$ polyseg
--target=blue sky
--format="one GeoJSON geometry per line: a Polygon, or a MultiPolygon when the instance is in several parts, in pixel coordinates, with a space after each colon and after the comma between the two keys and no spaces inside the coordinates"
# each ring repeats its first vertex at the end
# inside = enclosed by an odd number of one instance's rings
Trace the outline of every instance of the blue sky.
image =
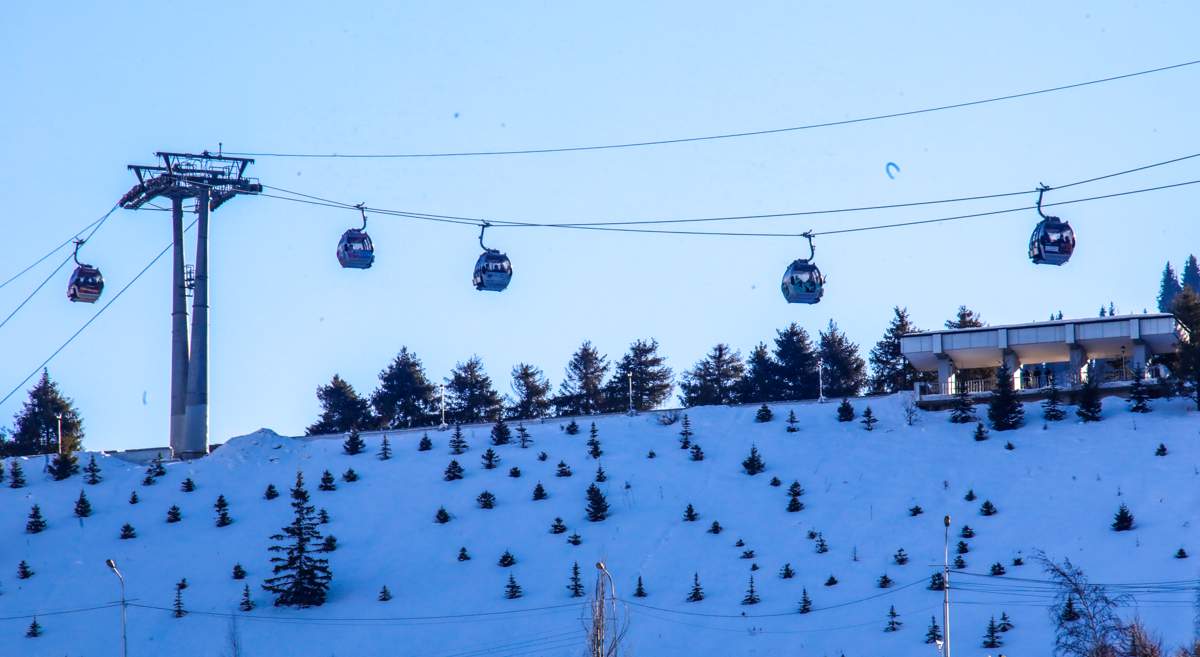
{"type": "MultiPolygon", "coordinates": [[[[1189,2],[1105,3],[674,3],[268,3],[200,5],[127,2],[68,6],[20,2],[1,21],[0,120],[0,281],[102,214],[133,184],[125,164],[151,161],[154,150],[205,150],[336,152],[440,151],[577,145],[760,129],[909,109],[1062,84],[1195,59],[1200,6],[1189,2]]],[[[295,434],[317,415],[314,388],[338,371],[365,393],[402,344],[417,352],[434,378],[476,353],[504,391],[512,364],[526,359],[544,368],[557,385],[569,354],[586,338],[615,358],[637,337],[656,337],[677,372],[689,367],[719,340],[746,351],[792,320],[814,333],[833,317],[866,351],[880,335],[896,304],[907,306],[920,327],[934,328],[965,302],[996,323],[1045,319],[1052,312],[1089,316],[1110,299],[1123,311],[1152,307],[1161,266],[1200,249],[1196,187],[1060,208],[1079,233],[1079,251],[1064,268],[1035,267],[1024,257],[1033,212],[937,225],[820,238],[817,259],[829,279],[825,300],[813,307],[784,304],[777,283],[788,262],[808,251],[802,240],[628,235],[516,228],[489,231],[489,242],[514,259],[514,283],[501,295],[474,292],[469,273],[478,252],[475,229],[379,216],[370,222],[378,259],[369,271],[340,270],[333,255],[337,237],[357,220],[349,213],[261,198],[240,198],[215,213],[212,231],[211,424],[214,442],[264,426],[295,434]]],[[[1063,183],[1199,151],[1200,66],[1152,76],[975,108],[807,132],[630,150],[528,156],[397,160],[260,160],[251,170],[267,184],[352,202],[435,213],[548,221],[704,216],[893,203],[1008,191],[1063,183]],[[884,173],[888,161],[902,168],[894,181],[884,173]]],[[[165,258],[49,366],[80,408],[91,449],[166,444],[169,358],[169,269],[165,258]]],[[[65,269],[0,332],[0,395],[5,394],[96,310],[65,301],[65,269]]],[[[85,250],[116,292],[170,241],[164,213],[118,211],[85,250]]],[[[1033,196],[934,208],[747,222],[740,229],[791,232],[908,220],[1023,205],[1033,196]]],[[[1057,193],[1062,199],[1200,178],[1200,160],[1057,193]]],[[[48,263],[0,292],[5,315],[54,267],[48,263]]],[[[23,396],[0,405],[0,425],[9,424],[23,396]]]]}

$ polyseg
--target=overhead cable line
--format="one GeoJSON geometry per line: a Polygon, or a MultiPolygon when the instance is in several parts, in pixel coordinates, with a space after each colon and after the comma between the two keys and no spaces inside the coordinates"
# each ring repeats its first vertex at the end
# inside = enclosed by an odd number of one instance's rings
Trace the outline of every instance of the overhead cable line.
{"type": "MultiPolygon", "coordinates": [[[[305,616],[276,616],[256,614],[189,610],[189,614],[280,622],[296,622],[301,624],[348,623],[389,623],[440,620],[475,619],[500,616],[507,616],[582,607],[584,603],[568,603],[564,604],[499,611],[419,616],[357,617],[335,617],[317,618],[305,616]]],[[[162,611],[173,611],[172,607],[130,603],[129,606],[162,611]]]]}
{"type": "Polygon", "coordinates": [[[435,152],[369,153],[230,152],[226,154],[247,157],[314,158],[381,159],[430,158],[524,155],[609,150],[732,139],[795,132],[913,116],[1047,94],[1175,70],[1200,64],[1199,59],[1128,73],[1051,87],[905,111],[860,116],[854,118],[768,129],[743,131],[697,136],[593,145],[497,150],[482,150],[435,152]]]}
{"type": "Polygon", "coordinates": [[[63,248],[69,245],[84,232],[90,229],[98,228],[98,224],[102,224],[117,208],[115,204],[114,207],[104,214],[102,217],[83,227],[66,240],[8,279],[0,283],[0,289],[5,287],[25,274],[63,248]]]}
{"type": "MultiPolygon", "coordinates": [[[[2,405],[15,394],[34,376],[47,365],[110,307],[160,259],[170,250],[174,243],[174,241],[165,247],[141,270],[114,295],[105,305],[100,308],[77,330],[48,357],[0,400],[0,405],[2,405]]],[[[196,224],[195,220],[185,228],[188,230],[196,224]]]]}

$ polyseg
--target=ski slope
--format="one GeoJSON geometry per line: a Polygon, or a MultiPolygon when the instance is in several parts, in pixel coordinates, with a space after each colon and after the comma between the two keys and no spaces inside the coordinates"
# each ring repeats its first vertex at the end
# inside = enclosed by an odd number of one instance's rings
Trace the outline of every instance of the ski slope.
{"type": "MultiPolygon", "coordinates": [[[[22,459],[29,485],[19,490],[0,484],[0,655],[35,657],[115,657],[121,654],[118,582],[103,561],[113,557],[126,575],[130,656],[359,657],[578,656],[584,649],[580,600],[566,589],[572,563],[580,563],[590,596],[597,560],[605,561],[628,608],[629,630],[622,654],[646,657],[936,655],[924,639],[931,615],[941,624],[941,593],[925,588],[942,561],[943,513],[952,515],[951,558],[962,524],[974,528],[965,574],[953,576],[952,636],[956,655],[1047,655],[1053,647],[1045,587],[1020,580],[1045,578],[1031,557],[1037,549],[1080,565],[1094,582],[1123,584],[1196,580],[1200,560],[1200,422],[1184,400],[1156,401],[1151,415],[1130,414],[1120,399],[1105,399],[1103,422],[1083,425],[1073,415],[1044,429],[1037,405],[1026,405],[1027,426],[975,443],[972,425],[950,425],[947,412],[921,412],[914,426],[905,426],[901,396],[854,401],[859,415],[868,403],[880,420],[874,432],[835,419],[836,404],[777,404],[772,423],[755,423],[755,407],[689,409],[687,413],[706,458],[696,463],[678,445],[680,424],[661,425],[658,413],[597,418],[611,517],[600,523],[586,521],[584,495],[598,465],[587,453],[589,418],[580,418],[581,433],[566,436],[559,419],[526,424],[535,444],[495,447],[503,461],[493,471],[481,468],[488,428],[465,429],[470,450],[457,458],[448,453],[449,432],[430,431],[434,449],[418,452],[419,431],[390,433],[394,459],[377,460],[378,438],[369,435],[366,453],[348,457],[339,440],[286,438],[265,430],[233,439],[204,460],[172,464],[154,486],[142,486],[144,468],[99,455],[104,482],[86,487],[80,477],[54,483],[42,473],[43,458],[22,459]],[[327,509],[339,548],[329,555],[334,578],[327,605],[305,610],[275,608],[259,585],[269,573],[269,537],[289,521],[288,488],[302,470],[315,506],[327,509]],[[997,651],[979,647],[988,620],[1006,612],[1015,625],[997,651]],[[1134,531],[1118,533],[1109,526],[1122,501],[1137,517],[1134,531]],[[754,443],[768,465],[763,474],[748,477],[740,466],[754,443]],[[25,534],[26,515],[36,502],[50,525],[40,534],[25,534]],[[219,493],[229,499],[233,525],[218,529],[212,506],[219,493]],[[803,485],[805,510],[788,514],[786,488],[795,479],[803,485]],[[186,576],[185,618],[170,614],[175,582],[186,576]],[[95,514],[80,521],[71,512],[82,487],[95,514]],[[466,468],[465,479],[446,483],[442,473],[453,457],[466,468]],[[336,492],[315,489],[324,469],[340,476],[336,492]],[[505,600],[504,587],[510,572],[524,590],[521,599],[505,600]],[[258,607],[247,614],[236,608],[246,582],[258,607]],[[486,489],[498,498],[494,510],[479,509],[474,498],[486,489]],[[904,624],[896,633],[883,632],[892,605],[904,624]],[[23,638],[34,612],[45,633],[37,639],[23,638]],[[741,605],[752,573],[760,604],[741,605]],[[696,572],[707,597],[686,602],[696,572]],[[830,550],[818,555],[808,531],[821,532],[830,550]],[[173,503],[182,509],[183,521],[167,525],[164,514],[173,503]],[[812,598],[813,612],[796,614],[803,588],[812,598]],[[788,434],[784,420],[794,408],[801,431],[788,434]],[[15,578],[20,559],[37,573],[28,580],[15,578]],[[446,525],[432,522],[440,505],[454,516],[446,525]],[[496,565],[505,549],[518,559],[510,569],[496,565]],[[137,539],[117,539],[127,521],[137,529],[137,539]],[[569,479],[554,476],[559,460],[574,469],[569,479]],[[565,535],[549,533],[555,516],[569,526],[565,535]],[[995,561],[1007,566],[1005,579],[987,575],[995,561]],[[249,571],[245,582],[230,577],[235,562],[249,571]],[[538,481],[550,496],[541,502],[530,499],[538,481]],[[349,466],[362,476],[355,484],[340,481],[349,466]],[[695,523],[681,518],[689,502],[700,515],[695,523]],[[993,517],[979,515],[985,499],[999,508],[993,517]],[[911,557],[907,566],[892,563],[899,547],[911,557]],[[270,502],[262,497],[269,482],[282,494],[270,502]],[[631,596],[639,574],[649,595],[631,596]],[[785,562],[797,572],[791,580],[777,576],[785,562]],[[395,598],[379,603],[376,595],[385,584],[395,598]],[[195,493],[179,490],[185,476],[195,480],[195,493]],[[896,583],[886,590],[876,586],[884,572],[896,583]],[[706,532],[715,519],[726,529],[718,535],[706,532]],[[473,560],[458,562],[459,547],[466,547],[473,560]],[[573,531],[583,538],[579,547],[566,542],[573,531]],[[1176,560],[1180,546],[1195,556],[1176,560]]],[[[1138,615],[1173,648],[1192,637],[1194,583],[1163,591],[1134,588],[1127,616],[1138,615]]]]}

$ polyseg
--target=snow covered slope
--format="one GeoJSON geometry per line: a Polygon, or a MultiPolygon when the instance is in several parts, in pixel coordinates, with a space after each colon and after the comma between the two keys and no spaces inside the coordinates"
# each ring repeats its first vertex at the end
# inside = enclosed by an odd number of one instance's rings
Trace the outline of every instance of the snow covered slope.
{"type": "MultiPolygon", "coordinates": [[[[655,413],[597,419],[611,517],[600,523],[586,521],[584,494],[598,466],[587,454],[588,419],[577,436],[565,435],[558,420],[527,424],[535,444],[496,447],[503,462],[493,471],[481,468],[487,429],[466,432],[471,451],[455,458],[448,453],[449,432],[430,431],[434,449],[418,452],[419,431],[390,434],[395,458],[380,462],[374,436],[361,456],[343,455],[340,441],[284,438],[265,430],[235,439],[201,462],[172,463],[154,486],[142,486],[143,468],[101,456],[104,482],[86,487],[80,477],[53,483],[42,472],[42,459],[24,460],[27,488],[0,487],[0,656],[116,657],[121,649],[117,583],[103,561],[113,557],[124,571],[133,605],[129,611],[130,655],[231,656],[230,634],[239,636],[241,655],[305,657],[393,655],[406,657],[573,656],[583,654],[580,608],[567,590],[571,564],[580,563],[589,593],[600,558],[615,576],[618,594],[632,603],[626,654],[644,657],[755,655],[935,655],[923,639],[931,616],[940,616],[941,594],[925,588],[942,559],[942,515],[953,516],[952,548],[964,523],[974,528],[965,574],[954,576],[953,638],[957,655],[1046,655],[1052,646],[1044,589],[1034,583],[988,576],[992,563],[1004,563],[1010,578],[1044,579],[1031,556],[1038,549],[1081,565],[1095,583],[1136,583],[1195,580],[1200,556],[1200,422],[1184,401],[1157,401],[1151,415],[1130,415],[1121,400],[1106,399],[1104,421],[1086,426],[1070,418],[1043,429],[1038,407],[1027,405],[1028,426],[975,443],[972,425],[950,425],[946,413],[921,413],[915,426],[905,426],[900,396],[855,401],[860,414],[869,402],[880,421],[875,431],[835,420],[835,404],[775,405],[773,422],[756,424],[754,408],[697,408],[687,411],[705,459],[696,463],[678,445],[680,424],[661,426],[655,413]],[[309,610],[275,609],[260,584],[269,573],[269,537],[289,520],[287,490],[302,470],[316,506],[328,510],[339,548],[329,555],[334,578],[328,604],[309,610]],[[999,651],[979,647],[988,620],[1006,612],[1015,625],[999,651]],[[1137,517],[1133,532],[1111,531],[1112,515],[1123,501],[1137,517]],[[740,465],[754,443],[768,464],[765,473],[748,477],[740,465]],[[233,525],[216,528],[213,503],[220,493],[230,501],[233,525]],[[25,534],[26,515],[36,502],[50,525],[39,534],[25,534]],[[803,511],[787,513],[787,486],[796,479],[804,486],[803,511]],[[175,582],[186,576],[185,618],[170,614],[175,582]],[[71,513],[82,488],[96,511],[81,521],[71,513]],[[467,469],[463,481],[445,482],[442,472],[453,457],[467,469]],[[339,475],[337,491],[315,490],[324,469],[339,475]],[[504,599],[504,586],[510,573],[525,591],[519,600],[504,599]],[[246,582],[258,607],[247,614],[236,609],[246,582]],[[893,604],[904,624],[897,633],[882,632],[893,604]],[[498,498],[494,510],[479,509],[474,498],[486,489],[498,498]],[[741,605],[751,574],[761,603],[741,605]],[[686,602],[696,572],[707,597],[686,602]],[[796,614],[803,588],[812,597],[812,613],[796,614]],[[23,638],[35,611],[44,636],[23,638]],[[818,554],[808,531],[820,532],[830,549],[818,554]],[[801,431],[788,434],[784,420],[794,408],[801,431]],[[37,573],[24,581],[15,576],[21,559],[37,573]],[[454,516],[447,525],[432,522],[440,505],[454,516]],[[170,505],[182,508],[182,522],[164,522],[170,505]],[[518,560],[510,569],[496,565],[505,549],[518,560]],[[230,578],[235,562],[249,571],[245,582],[230,578]],[[570,528],[564,535],[549,533],[555,516],[570,528]],[[137,539],[117,538],[124,523],[135,526],[137,539]],[[559,460],[575,471],[570,478],[554,476],[559,460]],[[530,499],[538,481],[550,496],[541,502],[530,499]],[[352,484],[339,477],[349,466],[362,476],[352,484]],[[275,501],[262,498],[269,482],[282,493],[275,501]],[[999,509],[993,517],[979,515],[985,499],[999,509]],[[698,522],[682,520],[689,502],[699,514],[698,522]],[[791,580],[778,577],[785,562],[797,572],[791,580]],[[648,597],[631,596],[641,575],[648,597]],[[906,566],[892,560],[900,547],[910,556],[906,566]],[[896,584],[883,590],[876,583],[885,572],[896,584]],[[179,490],[186,476],[196,481],[194,493],[179,490]],[[715,519],[726,529],[718,535],[706,532],[715,519]],[[459,547],[466,547],[473,560],[458,562],[459,547]],[[579,547],[566,542],[573,531],[583,538],[579,547]],[[385,584],[395,599],[376,600],[385,584]],[[1180,546],[1196,556],[1175,559],[1180,546]]],[[[1192,637],[1193,591],[1148,592],[1138,588],[1131,607],[1172,646],[1192,637]]]]}

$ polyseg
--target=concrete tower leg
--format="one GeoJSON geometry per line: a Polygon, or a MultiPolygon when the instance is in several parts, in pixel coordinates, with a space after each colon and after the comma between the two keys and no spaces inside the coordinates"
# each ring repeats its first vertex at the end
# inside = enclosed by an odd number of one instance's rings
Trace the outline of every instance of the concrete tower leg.
{"type": "Polygon", "coordinates": [[[1017,354],[1011,350],[1005,350],[1003,354],[1003,361],[1009,369],[1013,384],[1014,390],[1020,390],[1022,386],[1022,379],[1020,375],[1020,363],[1017,354]]]}
{"type": "Polygon", "coordinates": [[[186,449],[185,426],[185,413],[188,378],[188,361],[189,355],[185,281],[184,276],[184,261],[183,216],[182,198],[172,198],[173,266],[172,303],[172,345],[171,368],[170,417],[170,429],[169,442],[173,455],[177,457],[186,449]]]}
{"type": "Polygon", "coordinates": [[[196,458],[206,455],[208,450],[208,385],[207,381],[208,367],[208,239],[209,217],[209,191],[205,188],[197,197],[197,239],[193,299],[191,340],[186,401],[186,445],[180,458],[196,458]]]}
{"type": "Polygon", "coordinates": [[[938,354],[938,382],[940,394],[946,395],[955,393],[956,374],[953,361],[947,356],[943,354],[938,354]]]}

